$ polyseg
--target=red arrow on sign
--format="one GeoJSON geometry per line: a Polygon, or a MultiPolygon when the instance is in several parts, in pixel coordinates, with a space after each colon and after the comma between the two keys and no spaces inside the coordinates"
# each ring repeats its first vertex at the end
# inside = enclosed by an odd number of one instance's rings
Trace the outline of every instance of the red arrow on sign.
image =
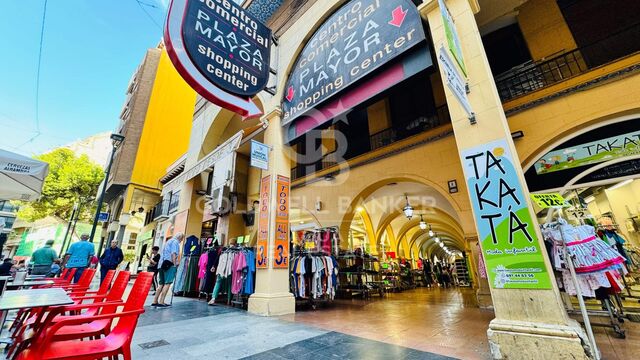
{"type": "Polygon", "coordinates": [[[397,27],[401,27],[407,14],[408,10],[403,10],[401,5],[400,5],[394,9],[392,13],[392,19],[393,20],[389,21],[389,24],[397,27]]]}
{"type": "Polygon", "coordinates": [[[295,94],[295,90],[294,90],[293,86],[290,86],[287,91],[286,99],[290,102],[293,100],[295,94]]]}

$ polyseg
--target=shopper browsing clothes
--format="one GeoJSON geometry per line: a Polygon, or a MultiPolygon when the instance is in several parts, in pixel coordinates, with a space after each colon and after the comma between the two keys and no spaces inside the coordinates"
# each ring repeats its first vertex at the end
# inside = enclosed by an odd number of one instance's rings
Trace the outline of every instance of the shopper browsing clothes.
{"type": "Polygon", "coordinates": [[[175,279],[178,264],[179,264],[180,245],[184,238],[184,233],[177,233],[174,237],[168,240],[165,244],[162,250],[161,256],[159,261],[160,267],[158,274],[160,288],[156,292],[152,306],[161,308],[171,306],[165,303],[165,298],[175,279]]]}
{"type": "Polygon", "coordinates": [[[102,283],[106,275],[109,270],[115,270],[119,264],[123,261],[124,258],[122,250],[118,246],[118,240],[112,240],[110,245],[101,256],[99,261],[100,263],[100,268],[101,276],[100,283],[102,283]]]}

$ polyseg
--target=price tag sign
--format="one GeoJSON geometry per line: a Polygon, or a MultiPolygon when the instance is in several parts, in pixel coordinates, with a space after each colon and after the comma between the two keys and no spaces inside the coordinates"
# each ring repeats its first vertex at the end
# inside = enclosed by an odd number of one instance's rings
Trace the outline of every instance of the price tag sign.
{"type": "Polygon", "coordinates": [[[304,245],[305,249],[309,250],[314,249],[316,248],[314,247],[316,247],[314,242],[306,242],[304,245]]]}
{"type": "Polygon", "coordinates": [[[258,225],[256,263],[256,268],[268,268],[268,248],[269,226],[269,212],[270,190],[271,176],[267,176],[261,179],[260,202],[260,208],[258,225]]]}
{"type": "Polygon", "coordinates": [[[539,207],[543,209],[555,207],[567,207],[569,206],[561,194],[557,193],[551,193],[547,194],[531,194],[532,199],[539,207]]]}
{"type": "Polygon", "coordinates": [[[289,268],[289,204],[290,182],[289,177],[278,176],[276,180],[276,193],[275,195],[277,199],[276,220],[276,229],[274,245],[274,249],[273,268],[289,268]]]}
{"type": "Polygon", "coordinates": [[[243,244],[244,242],[244,236],[239,236],[236,241],[237,244],[243,244]]]}

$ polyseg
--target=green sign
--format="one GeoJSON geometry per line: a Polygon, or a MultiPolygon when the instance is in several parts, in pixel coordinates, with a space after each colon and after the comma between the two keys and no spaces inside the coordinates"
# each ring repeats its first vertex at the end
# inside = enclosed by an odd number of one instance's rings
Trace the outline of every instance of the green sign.
{"type": "Polygon", "coordinates": [[[640,155],[640,131],[632,132],[578,145],[557,150],[552,151],[544,155],[535,165],[536,173],[541,174],[549,173],[562,170],[571,169],[576,167],[595,164],[635,155],[640,155]]]}
{"type": "Polygon", "coordinates": [[[516,289],[551,289],[551,281],[545,265],[543,252],[535,230],[536,225],[529,210],[515,166],[519,166],[514,160],[506,139],[501,139],[496,141],[465,150],[461,152],[463,167],[471,199],[477,229],[490,283],[493,288],[516,289]]]}
{"type": "Polygon", "coordinates": [[[555,207],[568,207],[569,205],[560,193],[550,193],[548,194],[531,194],[532,199],[539,207],[543,209],[555,207]]]}
{"type": "Polygon", "coordinates": [[[465,76],[467,75],[466,67],[464,63],[460,41],[453,19],[450,13],[443,0],[438,0],[446,37],[449,50],[453,56],[465,76]]]}

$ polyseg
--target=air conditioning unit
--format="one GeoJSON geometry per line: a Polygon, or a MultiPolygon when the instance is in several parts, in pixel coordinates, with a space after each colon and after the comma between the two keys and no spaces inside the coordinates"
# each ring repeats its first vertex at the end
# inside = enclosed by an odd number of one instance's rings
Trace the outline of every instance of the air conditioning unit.
{"type": "Polygon", "coordinates": [[[232,203],[231,198],[231,192],[229,186],[223,186],[213,189],[211,199],[211,213],[214,215],[221,215],[229,213],[231,210],[232,203]]]}

